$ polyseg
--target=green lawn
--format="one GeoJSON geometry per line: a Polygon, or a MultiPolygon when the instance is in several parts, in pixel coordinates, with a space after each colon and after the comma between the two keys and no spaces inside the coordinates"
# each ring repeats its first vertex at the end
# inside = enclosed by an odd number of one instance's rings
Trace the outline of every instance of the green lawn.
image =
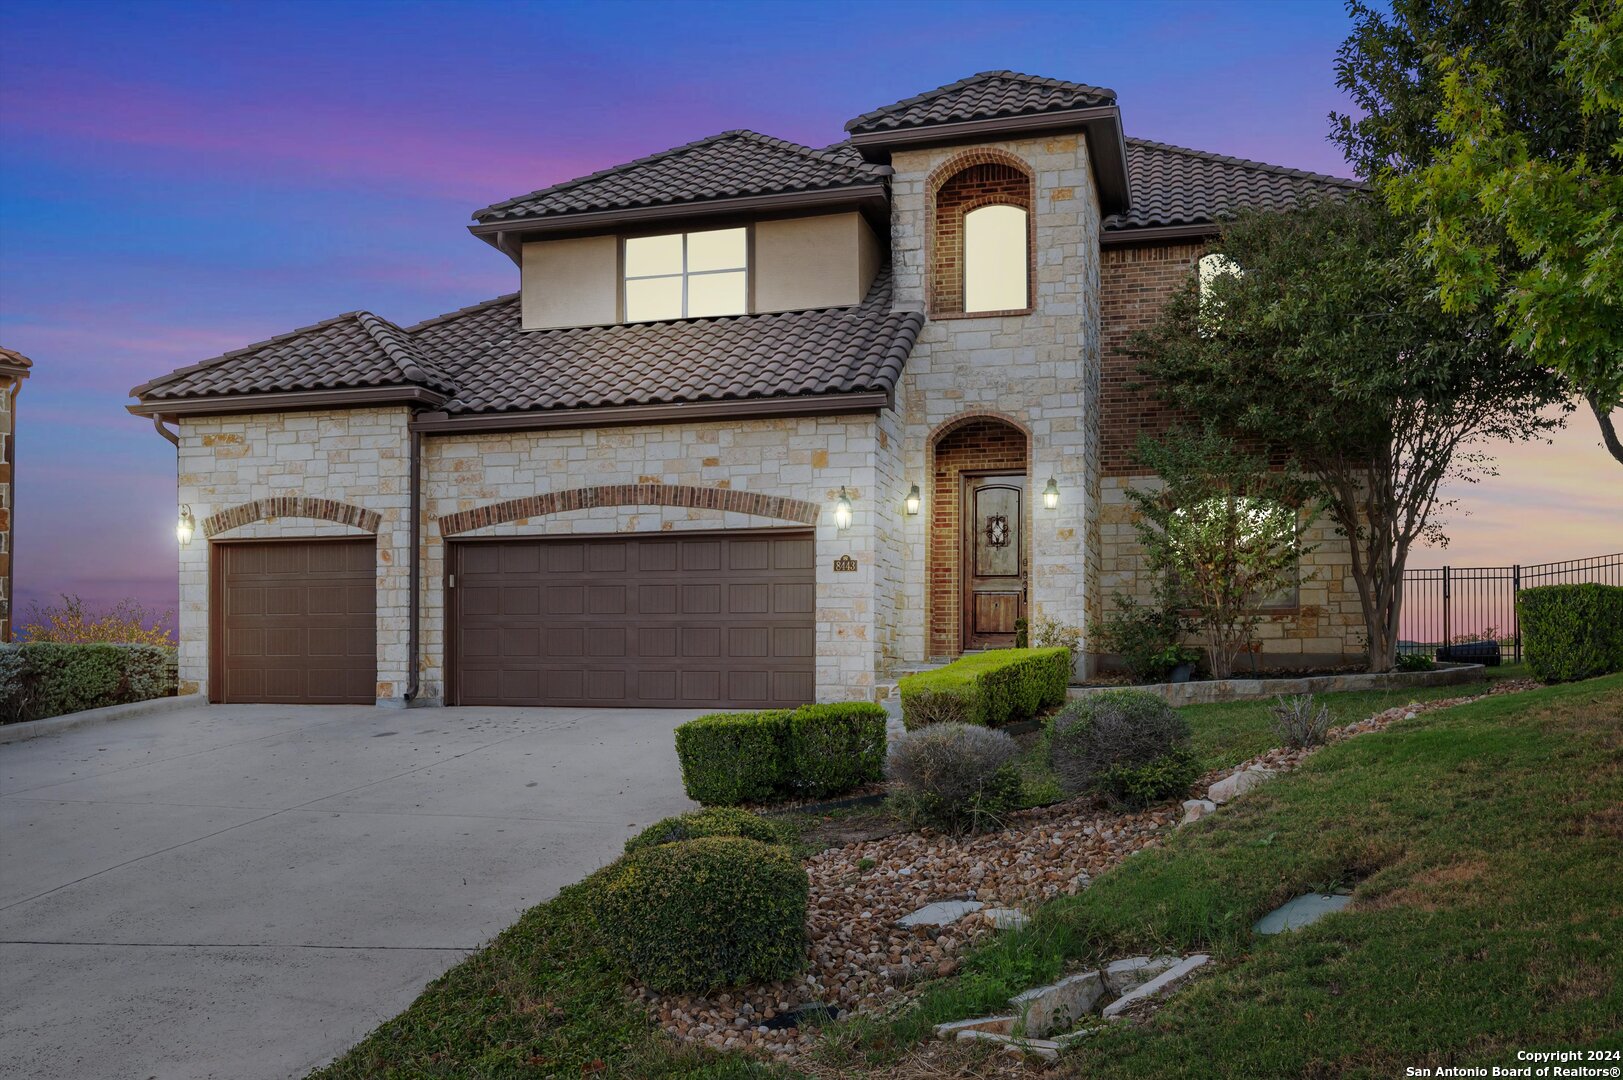
{"type": "MultiPolygon", "coordinates": [[[[1067,1066],[1087,1076],[1391,1076],[1410,1064],[1507,1061],[1506,1048],[1554,1049],[1601,1044],[1623,1024],[1623,702],[1623,675],[1477,702],[1327,748],[1300,769],[1098,879],[1086,893],[1047,905],[1029,929],[1004,936],[967,959],[960,976],[927,987],[918,1008],[895,1020],[845,1022],[830,1028],[825,1064],[842,1074],[883,1073],[936,1022],[998,1009],[1010,995],[1087,961],[1162,949],[1214,951],[1222,965],[1157,1015],[1153,1029],[1112,1031],[1067,1066]],[[1358,882],[1359,914],[1333,917],[1307,932],[1257,942],[1247,930],[1253,919],[1302,890],[1358,882]]],[[[591,939],[582,884],[531,910],[488,946],[432,984],[405,1013],[386,1023],[318,1078],[585,1076],[719,1079],[795,1076],[788,1070],[671,1046],[626,993],[626,976],[591,939]]],[[[1188,709],[1205,761],[1238,762],[1274,744],[1263,705],[1229,704],[1188,709]]],[[[1344,721],[1423,696],[1456,696],[1461,688],[1327,698],[1344,721]]]]}
{"type": "Polygon", "coordinates": [[[1065,1073],[1090,1077],[1390,1077],[1413,1065],[1513,1065],[1515,1050],[1623,1046],[1623,699],[1623,675],[1476,702],[1329,747],[1294,772],[1098,879],[1087,892],[1045,906],[1031,929],[1002,937],[968,960],[965,977],[927,990],[917,1011],[894,1022],[842,1024],[829,1059],[846,1073],[880,1072],[933,1023],[995,1009],[1011,993],[1085,963],[1151,951],[1212,951],[1220,961],[1216,972],[1173,999],[1147,1027],[1117,1028],[1088,1042],[1065,1062],[1065,1073]],[[1259,940],[1248,931],[1253,920],[1301,891],[1355,885],[1356,908],[1298,933],[1259,940]]]}

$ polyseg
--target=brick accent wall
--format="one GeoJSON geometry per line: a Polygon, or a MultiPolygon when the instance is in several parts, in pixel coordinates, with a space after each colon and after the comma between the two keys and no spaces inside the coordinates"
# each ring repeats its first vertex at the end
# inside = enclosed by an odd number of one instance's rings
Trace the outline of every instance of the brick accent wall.
{"type": "MultiPolygon", "coordinates": [[[[1035,238],[1029,222],[1033,206],[1031,175],[1011,156],[984,147],[957,155],[938,168],[933,176],[932,219],[930,242],[930,310],[933,315],[960,314],[964,312],[964,216],[974,209],[991,205],[1017,206],[1028,213],[1028,276],[1035,263],[1035,238]]],[[[975,317],[1004,313],[978,312],[975,317]]],[[[1027,298],[1034,294],[1028,279],[1027,298]]]]}
{"type": "Polygon", "coordinates": [[[813,502],[731,489],[655,483],[640,483],[597,486],[531,495],[441,517],[438,522],[441,535],[453,535],[488,526],[569,511],[604,507],[645,506],[689,507],[750,515],[815,525],[822,508],[813,502]]]}
{"type": "MultiPolygon", "coordinates": [[[[933,444],[929,541],[926,552],[929,613],[929,656],[936,657],[956,655],[962,648],[962,596],[960,551],[962,539],[962,475],[965,470],[1004,470],[1028,472],[1027,435],[1004,420],[977,417],[962,421],[942,435],[933,444]]],[[[1025,548],[1021,561],[1029,561],[1031,498],[1028,490],[1021,536],[1025,548]]]]}
{"type": "Polygon", "coordinates": [[[375,534],[382,516],[377,512],[334,500],[295,496],[282,496],[254,500],[211,515],[200,524],[203,537],[209,538],[226,531],[259,521],[287,517],[327,521],[353,526],[375,534]]]}
{"type": "Polygon", "coordinates": [[[1131,247],[1107,247],[1101,251],[1101,339],[1102,353],[1101,412],[1102,472],[1104,476],[1146,475],[1148,470],[1136,464],[1136,444],[1141,435],[1158,433],[1172,422],[1177,415],[1148,390],[1132,388],[1143,381],[1126,349],[1132,334],[1153,324],[1167,300],[1187,283],[1194,264],[1205,250],[1198,242],[1131,247]]]}

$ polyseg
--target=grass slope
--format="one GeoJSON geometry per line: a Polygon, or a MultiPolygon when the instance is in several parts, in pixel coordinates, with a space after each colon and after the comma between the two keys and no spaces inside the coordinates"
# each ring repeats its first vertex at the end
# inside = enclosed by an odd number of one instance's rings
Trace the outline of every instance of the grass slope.
{"type": "Polygon", "coordinates": [[[1623,1046],[1623,733],[1623,675],[1474,702],[1327,748],[1308,763],[1100,878],[1086,893],[1047,905],[1029,930],[1002,937],[967,961],[965,978],[927,990],[918,1012],[894,1022],[843,1025],[828,1060],[848,1071],[881,1071],[934,1023],[996,1008],[1010,994],[1080,963],[1153,951],[1213,951],[1221,968],[1176,997],[1145,1026],[1118,1028],[1087,1042],[1063,1063],[1065,1073],[1091,1077],[1394,1076],[1410,1065],[1514,1064],[1514,1050],[1623,1046]],[[1355,910],[1293,934],[1256,939],[1248,929],[1258,916],[1305,890],[1357,883],[1355,910]]]}

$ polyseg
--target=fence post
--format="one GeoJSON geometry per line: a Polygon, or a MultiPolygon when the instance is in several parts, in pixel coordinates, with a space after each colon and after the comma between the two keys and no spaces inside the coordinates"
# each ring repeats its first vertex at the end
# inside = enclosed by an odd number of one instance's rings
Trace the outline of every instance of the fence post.
{"type": "Polygon", "coordinates": [[[1514,647],[1514,662],[1520,664],[1522,656],[1522,641],[1519,623],[1518,599],[1521,588],[1521,567],[1516,563],[1513,567],[1513,591],[1511,609],[1511,617],[1515,626],[1514,647]]]}
{"type": "Polygon", "coordinates": [[[1450,613],[1451,579],[1450,567],[1446,565],[1442,568],[1442,646],[1446,649],[1451,642],[1451,622],[1450,613]]]}

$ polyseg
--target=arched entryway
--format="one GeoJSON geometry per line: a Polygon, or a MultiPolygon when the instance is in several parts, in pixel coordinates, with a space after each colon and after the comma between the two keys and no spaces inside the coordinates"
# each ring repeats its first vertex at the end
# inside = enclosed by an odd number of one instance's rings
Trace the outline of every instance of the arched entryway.
{"type": "Polygon", "coordinates": [[[979,414],[956,418],[940,426],[930,439],[931,516],[926,557],[928,589],[928,645],[931,656],[952,656],[968,649],[1013,645],[1017,620],[1026,616],[1031,508],[1027,435],[1021,426],[1003,417],[979,414]]]}

